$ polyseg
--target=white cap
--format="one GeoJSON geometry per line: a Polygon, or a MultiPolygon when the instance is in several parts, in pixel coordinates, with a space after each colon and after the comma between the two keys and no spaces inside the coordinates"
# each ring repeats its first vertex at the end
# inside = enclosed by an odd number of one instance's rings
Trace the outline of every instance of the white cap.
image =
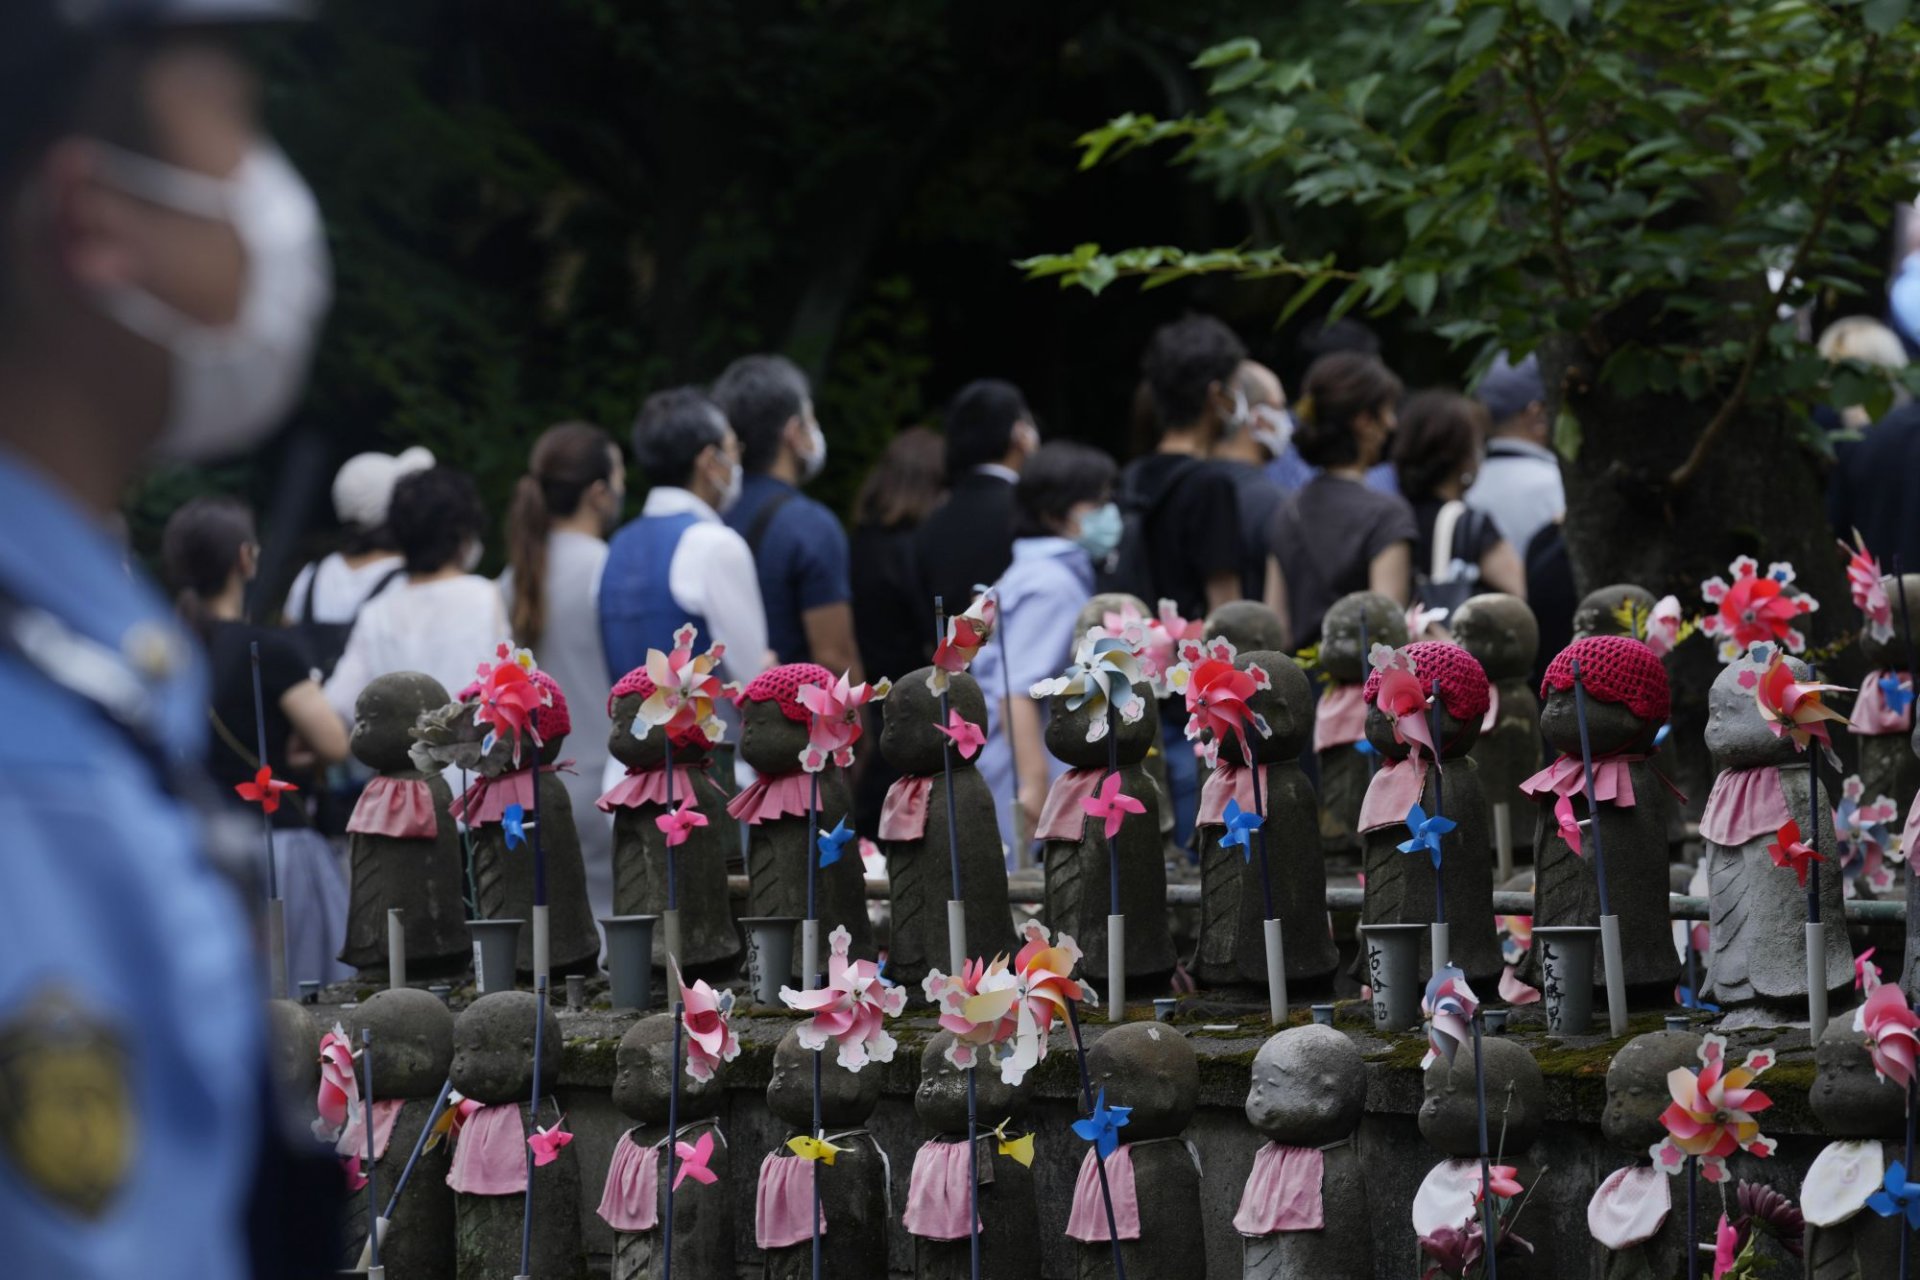
{"type": "Polygon", "coordinates": [[[414,446],[397,455],[369,451],[350,458],[338,469],[332,485],[331,495],[337,517],[344,524],[373,530],[386,522],[394,486],[406,476],[435,466],[434,455],[424,447],[414,446]]]}

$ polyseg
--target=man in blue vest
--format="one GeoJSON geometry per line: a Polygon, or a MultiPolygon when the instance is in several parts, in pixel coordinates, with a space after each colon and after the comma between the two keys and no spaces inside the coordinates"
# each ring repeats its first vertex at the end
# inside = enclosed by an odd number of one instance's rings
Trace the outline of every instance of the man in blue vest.
{"type": "Polygon", "coordinates": [[[697,388],[683,387],[650,395],[641,409],[632,437],[635,460],[650,488],[641,515],[614,534],[599,584],[599,617],[611,683],[645,663],[649,649],[671,650],[675,630],[690,621],[700,630],[699,648],[715,642],[727,646],[721,670],[727,679],[744,683],[769,666],[765,618],[753,558],[744,539],[724,523],[720,515],[738,500],[741,482],[740,444],[719,407],[697,388]]]}

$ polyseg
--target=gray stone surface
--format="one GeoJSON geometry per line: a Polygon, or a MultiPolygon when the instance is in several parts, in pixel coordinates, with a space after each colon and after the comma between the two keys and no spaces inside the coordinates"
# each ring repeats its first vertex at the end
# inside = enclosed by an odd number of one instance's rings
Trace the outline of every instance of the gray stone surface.
{"type": "MultiPolygon", "coordinates": [[[[495,1105],[532,1097],[537,997],[531,992],[511,991],[482,996],[466,1008],[455,1021],[450,1074],[455,1090],[484,1105],[495,1105]]],[[[564,1045],[556,1012],[550,1004],[544,1010],[540,1063],[542,1094],[550,1091],[557,1077],[564,1045]]]]}
{"type": "MultiPolygon", "coordinates": [[[[1833,1019],[1815,1052],[1816,1076],[1809,1100],[1814,1115],[1828,1134],[1839,1141],[1881,1139],[1884,1166],[1904,1159],[1903,1129],[1905,1112],[1901,1087],[1877,1079],[1863,1033],[1852,1031],[1850,1018],[1843,1016],[1833,1019]]],[[[1846,1221],[1826,1228],[1807,1224],[1805,1275],[1810,1280],[1839,1280],[1843,1277],[1893,1276],[1898,1273],[1900,1222],[1865,1210],[1846,1221]]]]}
{"type": "MultiPolygon", "coordinates": [[[[1121,1242],[1121,1256],[1128,1275],[1171,1276],[1207,1268],[1200,1174],[1181,1138],[1198,1105],[1199,1073],[1197,1056],[1184,1035],[1169,1024],[1136,1023],[1119,1026],[1096,1041],[1088,1051],[1088,1069],[1096,1095],[1104,1088],[1108,1106],[1130,1106],[1129,1122],[1119,1132],[1132,1157],[1140,1220],[1140,1239],[1121,1242]]],[[[1083,1280],[1115,1276],[1111,1243],[1077,1243],[1077,1275],[1083,1280]]]]}
{"type": "MultiPolygon", "coordinates": [[[[1701,1037],[1693,1032],[1663,1030],[1634,1037],[1616,1054],[1608,1067],[1606,1105],[1602,1117],[1602,1132],[1610,1146],[1634,1158],[1613,1164],[1614,1168],[1648,1163],[1647,1151],[1667,1135],[1659,1117],[1671,1099],[1668,1077],[1671,1070],[1698,1068],[1701,1037]]],[[[1591,1246],[1599,1253],[1606,1280],[1651,1280],[1683,1274],[1685,1269],[1687,1240],[1683,1185],[1677,1178],[1672,1185],[1679,1199],[1655,1236],[1639,1245],[1616,1251],[1602,1251],[1596,1241],[1591,1246]]],[[[1710,1226],[1698,1239],[1711,1242],[1713,1233],[1710,1226]]]]}
{"type": "MultiPolygon", "coordinates": [[[[797,1027],[785,1034],[776,1050],[766,1097],[769,1110],[789,1127],[769,1155],[776,1160],[799,1159],[783,1146],[786,1138],[812,1132],[812,1082],[816,1060],[819,1066],[822,1123],[826,1136],[842,1149],[831,1166],[818,1162],[816,1172],[822,1218],[828,1228],[822,1237],[822,1276],[885,1280],[888,1269],[887,1237],[891,1223],[886,1160],[866,1125],[881,1095],[881,1073],[872,1065],[856,1073],[841,1067],[831,1053],[817,1055],[800,1048],[797,1027]]],[[[812,1275],[810,1240],[792,1246],[770,1250],[764,1255],[767,1280],[795,1280],[812,1275]]]]}
{"type": "MultiPolygon", "coordinates": [[[[1472,753],[1491,804],[1507,803],[1516,812],[1525,801],[1517,786],[1540,767],[1540,705],[1530,681],[1539,645],[1539,627],[1525,601],[1499,592],[1470,597],[1448,619],[1456,640],[1481,663],[1498,699],[1496,719],[1490,730],[1485,725],[1472,753]]],[[[1532,848],[1532,834],[1523,820],[1514,822],[1513,838],[1516,849],[1532,848]]]]}
{"type": "Polygon", "coordinates": [[[1321,1195],[1324,1224],[1321,1230],[1280,1232],[1244,1241],[1243,1280],[1285,1280],[1308,1275],[1331,1280],[1366,1280],[1373,1275],[1372,1240],[1375,1232],[1366,1183],[1353,1139],[1364,1114],[1366,1074],[1363,1057],[1348,1036],[1329,1026],[1309,1025],[1282,1030],[1266,1042],[1254,1059],[1245,1111],[1249,1124],[1265,1138],[1284,1146],[1331,1149],[1324,1150],[1321,1195]]]}
{"type": "Polygon", "coordinates": [[[1257,651],[1283,651],[1287,648],[1285,628],[1279,616],[1262,603],[1242,600],[1221,605],[1209,614],[1204,625],[1205,639],[1225,638],[1242,654],[1257,651]]]}
{"type": "MultiPolygon", "coordinates": [[[[726,1133],[715,1119],[725,1098],[726,1064],[719,1064],[710,1080],[699,1081],[686,1074],[683,1039],[678,1110],[678,1142],[697,1143],[706,1132],[716,1137],[708,1165],[719,1181],[709,1185],[687,1178],[675,1194],[673,1209],[673,1262],[676,1273],[688,1277],[731,1276],[736,1242],[731,1183],[734,1175],[726,1133]]],[[[656,1150],[660,1219],[664,1223],[668,1172],[665,1147],[672,1096],[674,1017],[663,1012],[643,1018],[623,1035],[617,1050],[613,1100],[627,1116],[641,1123],[627,1132],[637,1147],[656,1150]]],[[[664,1280],[666,1269],[664,1230],[658,1226],[651,1232],[615,1232],[613,1276],[618,1280],[664,1280]]],[[[600,1197],[589,1194],[588,1199],[596,1205],[600,1197]]]]}
{"type": "MultiPolygon", "coordinates": [[[[428,992],[410,988],[376,992],[350,1013],[344,1024],[352,1043],[360,1045],[362,1031],[372,1031],[375,1101],[405,1098],[385,1152],[376,1163],[376,1189],[383,1204],[389,1199],[421,1133],[430,1120],[440,1088],[449,1079],[453,1049],[454,1017],[446,1005],[428,992]]],[[[455,1273],[455,1195],[446,1183],[450,1149],[443,1143],[432,1152],[423,1152],[396,1206],[382,1245],[382,1262],[390,1274],[449,1280],[455,1273]]],[[[368,1204],[364,1192],[349,1197],[343,1228],[346,1264],[356,1260],[368,1233],[368,1204]]]]}
{"type": "Polygon", "coordinates": [[[1638,611],[1649,611],[1657,603],[1654,595],[1643,587],[1623,583],[1612,584],[1595,589],[1582,598],[1576,607],[1573,622],[1573,635],[1575,639],[1598,635],[1632,635],[1614,614],[1622,605],[1632,603],[1638,611]]]}
{"type": "MultiPolygon", "coordinates": [[[[982,1280],[1036,1280],[1042,1273],[1039,1222],[1032,1170],[997,1150],[998,1143],[989,1136],[983,1139],[977,1160],[985,1173],[978,1189],[982,1280]]],[[[946,1058],[953,1033],[942,1032],[930,1038],[921,1056],[919,1086],[914,1095],[915,1111],[931,1142],[967,1141],[967,1073],[946,1058]]],[[[975,1074],[976,1134],[985,1135],[1004,1122],[1010,1137],[1023,1132],[1019,1122],[1034,1089],[1028,1080],[1017,1088],[1004,1083],[997,1068],[981,1067],[975,1074]]],[[[971,1274],[971,1241],[965,1238],[951,1241],[914,1237],[915,1275],[919,1280],[966,1280],[971,1274]]]]}
{"type": "MultiPolygon", "coordinates": [[[[1318,666],[1334,686],[1363,684],[1368,672],[1366,660],[1369,646],[1376,642],[1399,648],[1409,642],[1404,610],[1390,598],[1371,592],[1357,592],[1341,598],[1332,605],[1324,617],[1318,651],[1318,666]]],[[[1349,744],[1319,752],[1321,829],[1326,852],[1351,852],[1361,847],[1356,823],[1371,772],[1368,759],[1349,744]]]]}

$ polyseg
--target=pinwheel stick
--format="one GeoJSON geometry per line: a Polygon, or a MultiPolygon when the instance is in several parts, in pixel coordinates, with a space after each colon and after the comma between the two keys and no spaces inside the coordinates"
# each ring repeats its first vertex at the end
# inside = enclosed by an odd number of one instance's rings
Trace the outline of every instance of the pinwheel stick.
{"type": "Polygon", "coordinates": [[[550,939],[546,868],[543,843],[543,825],[540,819],[540,761],[537,754],[530,765],[532,802],[530,807],[532,835],[533,875],[532,921],[533,925],[533,966],[537,989],[544,989],[550,976],[550,939]]]}
{"type": "MultiPolygon", "coordinates": [[[[666,906],[661,923],[663,928],[665,955],[677,961],[680,950],[680,926],[677,903],[676,851],[673,841],[667,840],[665,850],[666,888],[666,906]]],[[[663,726],[665,776],[666,780],[666,813],[670,815],[676,810],[676,800],[672,734],[663,726]]]]}
{"type": "MultiPolygon", "coordinates": [[[[1125,935],[1125,919],[1121,905],[1121,877],[1119,851],[1119,835],[1116,831],[1106,839],[1109,858],[1110,908],[1108,919],[1108,957],[1109,1019],[1116,1023],[1123,1022],[1126,996],[1125,935]]],[[[1109,697],[1106,713],[1108,726],[1108,764],[1102,783],[1118,774],[1118,750],[1119,718],[1117,709],[1109,697]]]]}
{"type": "Polygon", "coordinates": [[[1699,1255],[1700,1251],[1697,1218],[1697,1157],[1689,1156],[1686,1160],[1687,1202],[1687,1238],[1688,1280],[1699,1280],[1699,1255]]]}
{"type": "MultiPolygon", "coordinates": [[[[967,955],[966,928],[961,867],[957,841],[952,756],[954,743],[942,733],[943,774],[950,862],[951,895],[947,905],[950,967],[955,974],[963,971],[967,955]]],[[[936,595],[934,599],[936,626],[935,646],[943,639],[946,625],[943,596],[936,595]]],[[[943,728],[951,723],[950,695],[944,688],[939,695],[940,724],[943,728]]]]}
{"type": "Polygon", "coordinates": [[[1263,926],[1270,1004],[1270,1023],[1283,1026],[1287,1016],[1288,1001],[1284,956],[1283,928],[1274,911],[1265,819],[1266,815],[1262,781],[1262,766],[1256,759],[1250,743],[1243,738],[1243,749],[1251,776],[1255,815],[1260,821],[1254,832],[1257,840],[1265,911],[1263,926]]]}
{"type": "MultiPolygon", "coordinates": [[[[1364,609],[1359,616],[1359,645],[1364,665],[1370,650],[1368,629],[1364,609]]],[[[1376,755],[1373,751],[1364,752],[1369,780],[1373,777],[1376,767],[1376,755]]],[[[1366,741],[1363,735],[1362,742],[1366,741]]]]}
{"type": "Polygon", "coordinates": [[[672,1005],[674,1018],[669,1100],[668,1135],[665,1143],[666,1151],[663,1280],[670,1280],[672,1275],[676,1149],[679,1129],[677,1118],[680,1089],[682,1038],[685,1004],[676,999],[672,1005]]]}
{"type": "Polygon", "coordinates": [[[1909,686],[1920,692],[1920,672],[1916,658],[1910,607],[1904,588],[1904,576],[1899,555],[1895,554],[1892,561],[1896,589],[1900,603],[1904,646],[1906,651],[1909,686]]]}
{"type": "Polygon", "coordinates": [[[372,1033],[371,1028],[362,1028],[362,1118],[366,1141],[365,1172],[368,1211],[370,1222],[373,1226],[369,1236],[369,1277],[378,1277],[384,1274],[380,1261],[380,1243],[377,1225],[377,1172],[375,1164],[375,1125],[372,1111],[374,1099],[373,1063],[371,1051],[372,1033]]]}
{"type": "MultiPolygon", "coordinates": [[[[1820,914],[1820,864],[1816,859],[1808,862],[1806,945],[1810,1039],[1817,1044],[1824,1033],[1828,1018],[1824,928],[1820,914]]],[[[1820,786],[1818,772],[1819,754],[1810,740],[1808,746],[1809,809],[1806,839],[1817,851],[1820,786]]]]}
{"type": "MultiPolygon", "coordinates": [[[[1906,1090],[1906,1103],[1904,1165],[1911,1179],[1915,1155],[1915,1128],[1916,1090],[1915,1078],[1910,1075],[1906,1090]]],[[[1909,1273],[1909,1241],[1912,1231],[1903,1221],[1900,1231],[1898,1272],[1900,1280],[1907,1280],[1909,1273]]]]}
{"type": "Polygon", "coordinates": [[[426,1145],[446,1107],[451,1088],[451,1079],[444,1082],[426,1121],[421,1129],[411,1152],[387,1200],[384,1212],[373,1219],[370,1225],[370,1233],[356,1266],[356,1270],[367,1271],[373,1264],[373,1251],[376,1239],[383,1241],[397,1207],[398,1201],[408,1182],[426,1145]]]}
{"type": "MultiPolygon", "coordinates": [[[[486,919],[481,907],[475,874],[471,828],[463,818],[459,824],[465,871],[467,904],[472,919],[486,919]]],[[[463,768],[460,772],[462,796],[469,790],[471,781],[469,771],[463,768]]]]}
{"type": "MultiPolygon", "coordinates": [[[[1077,1001],[1070,998],[1065,1001],[1066,1014],[1076,1053],[1084,1111],[1089,1118],[1094,1114],[1095,1106],[1085,1047],[1077,1014],[1077,1001]]],[[[1125,1280],[1126,1275],[1110,1186],[1105,1166],[1096,1146],[1094,1150],[1094,1161],[1109,1230],[1116,1280],[1125,1280]]]]}
{"type": "MultiPolygon", "coordinates": [[[[810,1223],[811,1233],[811,1271],[813,1280],[821,1280],[822,1270],[821,1207],[820,1202],[820,1162],[815,1160],[811,1178],[812,1202],[810,1223]]],[[[821,1095],[822,1050],[814,1050],[812,1070],[812,1111],[813,1135],[817,1141],[824,1141],[821,1095]]]]}
{"type": "Polygon", "coordinates": [[[1497,1221],[1493,1209],[1493,1197],[1490,1184],[1490,1167],[1484,1057],[1482,1050],[1482,1023],[1480,1011],[1476,1008],[1470,1021],[1473,1039],[1479,1162],[1482,1179],[1480,1201],[1484,1245],[1485,1275],[1490,1280],[1497,1279],[1497,1221]]]}
{"type": "MultiPolygon", "coordinates": [[[[536,975],[535,1029],[530,1111],[528,1123],[537,1126],[540,1104],[544,1042],[544,1022],[548,993],[547,978],[543,975],[536,975]]],[[[535,1154],[531,1143],[526,1143],[525,1148],[526,1186],[523,1201],[523,1215],[520,1262],[516,1280],[530,1280],[530,1257],[535,1185],[535,1154]]]]}
{"type": "Polygon", "coordinates": [[[970,1275],[970,1280],[979,1280],[981,1265],[981,1246],[978,1197],[979,1173],[979,1144],[977,1126],[977,1067],[970,1066],[967,1070],[969,1181],[970,1275]]]}
{"type": "MultiPolygon", "coordinates": [[[[272,815],[263,804],[262,815],[267,877],[266,927],[269,968],[270,993],[273,998],[286,999],[289,991],[287,968],[284,906],[278,891],[272,815]]],[[[258,767],[269,766],[266,735],[259,642],[250,642],[250,655],[255,721],[258,767]]]]}
{"type": "MultiPolygon", "coordinates": [[[[1444,881],[1444,863],[1436,844],[1434,862],[1435,917],[1431,934],[1431,966],[1436,972],[1450,963],[1450,929],[1447,920],[1444,881]]],[[[1445,815],[1442,764],[1440,758],[1440,745],[1442,741],[1442,710],[1437,681],[1431,683],[1428,713],[1430,736],[1434,745],[1433,755],[1434,817],[1439,818],[1445,815]]],[[[1434,839],[1443,843],[1444,836],[1436,832],[1434,839]]]]}
{"type": "Polygon", "coordinates": [[[817,771],[810,776],[808,819],[808,837],[806,847],[806,915],[802,922],[802,949],[803,989],[814,989],[817,985],[819,974],[819,937],[816,892],[819,826],[820,789],[819,775],[817,771]]]}
{"type": "Polygon", "coordinates": [[[1615,1037],[1624,1036],[1628,1029],[1628,1010],[1619,917],[1611,912],[1592,751],[1589,733],[1584,682],[1578,658],[1571,662],[1577,724],[1581,748],[1589,832],[1593,854],[1593,867],[1599,900],[1603,967],[1607,991],[1610,1034],[1615,1037]]]}

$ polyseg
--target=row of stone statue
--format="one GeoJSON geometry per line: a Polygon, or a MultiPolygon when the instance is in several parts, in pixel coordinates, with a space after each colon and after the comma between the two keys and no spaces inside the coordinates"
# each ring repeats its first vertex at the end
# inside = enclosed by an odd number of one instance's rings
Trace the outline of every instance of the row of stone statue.
{"type": "MultiPolygon", "coordinates": [[[[1110,1238],[1089,1146],[1064,1225],[1057,1203],[1043,1210],[1034,1197],[1031,1142],[1082,1144],[1065,1127],[1031,1135],[1021,1130],[1033,1093],[984,1070],[976,1082],[980,1154],[968,1165],[966,1077],[948,1062],[946,1032],[927,1042],[913,1105],[928,1139],[915,1154],[905,1210],[889,1207],[888,1162],[867,1125],[882,1095],[880,1071],[848,1072],[828,1055],[820,1061],[820,1126],[814,1129],[813,1063],[794,1030],[778,1045],[765,1101],[790,1138],[821,1137],[834,1148],[832,1162],[809,1159],[782,1142],[738,1160],[724,1137],[725,1065],[703,1082],[680,1077],[676,1165],[697,1162],[700,1176],[679,1179],[673,1206],[674,1269],[689,1280],[734,1276],[746,1224],[735,1224],[730,1182],[759,1158],[754,1239],[773,1278],[810,1275],[812,1181],[818,1178],[826,1276],[885,1278],[888,1231],[896,1215],[914,1238],[916,1276],[949,1280],[969,1274],[968,1176],[976,1177],[985,1277],[1038,1277],[1041,1231],[1064,1232],[1076,1242],[1081,1277],[1112,1275],[1110,1238]]],[[[446,1081],[467,1100],[456,1132],[420,1157],[383,1235],[383,1261],[397,1274],[427,1280],[508,1280],[519,1257],[527,1139],[560,1127],[559,1108],[546,1094],[557,1075],[562,1036],[548,1012],[539,1114],[532,1109],[534,996],[513,992],[482,997],[456,1019],[434,996],[398,988],[346,1011],[353,1040],[369,1028],[380,1092],[373,1102],[376,1188],[393,1188],[446,1081]]],[[[1409,1205],[1383,1204],[1359,1152],[1368,1073],[1353,1040],[1333,1027],[1308,1025],[1276,1033],[1254,1057],[1245,1115],[1261,1146],[1234,1215],[1248,1280],[1371,1278],[1383,1220],[1409,1214],[1416,1238],[1470,1226],[1480,1174],[1473,1045],[1428,1068],[1418,1128],[1440,1157],[1409,1205]]],[[[1209,1186],[1181,1136],[1195,1113],[1200,1079],[1194,1049],[1174,1026],[1134,1022],[1093,1036],[1086,1068],[1106,1107],[1131,1109],[1106,1166],[1127,1271],[1142,1275],[1189,1273],[1205,1252],[1201,1195],[1227,1193],[1209,1186]]],[[[628,1280],[661,1275],[673,1034],[670,1014],[638,1020],[619,1044],[613,1103],[633,1121],[605,1170],[584,1171],[570,1146],[534,1170],[533,1274],[563,1280],[585,1275],[580,1208],[599,1186],[598,1215],[615,1230],[614,1278],[628,1280]]],[[[1837,1018],[1818,1047],[1810,1107],[1832,1144],[1801,1174],[1808,1277],[1893,1275],[1899,1223],[1862,1211],[1885,1166],[1900,1158],[1903,1090],[1876,1077],[1864,1037],[1837,1018]]],[[[1596,1180],[1587,1218],[1610,1277],[1681,1275],[1687,1230],[1669,1174],[1648,1164],[1673,1070],[1698,1066],[1701,1036],[1675,1029],[1635,1037],[1609,1063],[1602,1129],[1609,1144],[1636,1159],[1596,1180]]],[[[1485,1037],[1485,1093],[1499,1107],[1500,1163],[1526,1188],[1542,1177],[1579,1178],[1577,1170],[1541,1171],[1528,1157],[1548,1118],[1541,1069],[1515,1041],[1485,1037]]],[[[274,1012],[286,1084],[313,1097],[316,1029],[303,1006],[277,1001],[274,1012]]],[[[1553,1241],[1550,1231],[1535,1254],[1501,1262],[1510,1277],[1562,1275],[1592,1246],[1553,1241]]],[[[366,1204],[358,1197],[344,1226],[355,1253],[367,1234],[366,1204]]],[[[363,1151],[365,1130],[349,1124],[341,1154],[363,1151]]]]}

